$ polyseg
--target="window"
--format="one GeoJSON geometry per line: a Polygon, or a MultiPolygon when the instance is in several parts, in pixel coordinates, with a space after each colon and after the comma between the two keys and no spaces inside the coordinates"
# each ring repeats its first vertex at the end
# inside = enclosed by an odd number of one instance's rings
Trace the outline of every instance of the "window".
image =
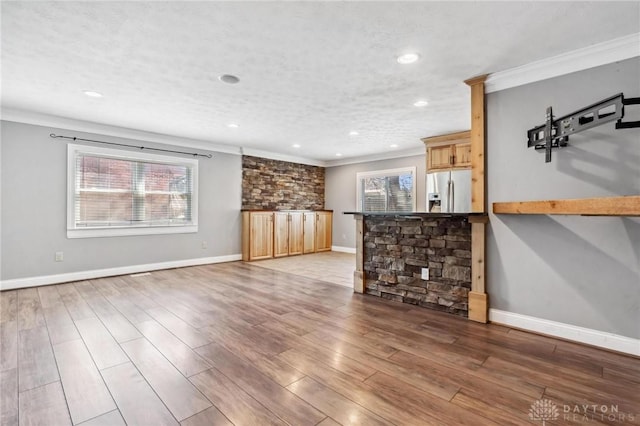
{"type": "Polygon", "coordinates": [[[357,173],[357,193],[358,211],[365,212],[410,212],[415,211],[416,202],[415,199],[415,183],[416,167],[410,167],[408,168],[357,173]]]}
{"type": "Polygon", "coordinates": [[[68,166],[67,237],[72,238],[197,232],[197,192],[198,164],[197,160],[121,150],[74,145],[68,145],[68,166]]]}

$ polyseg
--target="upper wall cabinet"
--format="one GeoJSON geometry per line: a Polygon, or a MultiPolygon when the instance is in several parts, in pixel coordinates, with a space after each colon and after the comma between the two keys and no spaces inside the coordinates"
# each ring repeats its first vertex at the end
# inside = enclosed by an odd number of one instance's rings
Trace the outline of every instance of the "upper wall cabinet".
{"type": "Polygon", "coordinates": [[[462,169],[471,167],[471,154],[470,131],[464,131],[440,136],[425,138],[422,139],[427,148],[427,172],[435,170],[452,169],[462,169]]]}

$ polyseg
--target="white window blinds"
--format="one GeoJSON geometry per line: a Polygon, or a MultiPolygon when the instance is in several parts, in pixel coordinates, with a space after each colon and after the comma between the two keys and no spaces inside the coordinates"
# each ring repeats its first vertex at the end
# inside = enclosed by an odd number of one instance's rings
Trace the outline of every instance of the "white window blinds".
{"type": "Polygon", "coordinates": [[[158,155],[101,148],[69,146],[69,198],[68,237],[148,234],[155,233],[195,232],[197,224],[197,160],[185,159],[158,155]]]}
{"type": "Polygon", "coordinates": [[[387,170],[359,173],[357,173],[358,210],[364,212],[410,212],[415,211],[415,168],[387,170]]]}

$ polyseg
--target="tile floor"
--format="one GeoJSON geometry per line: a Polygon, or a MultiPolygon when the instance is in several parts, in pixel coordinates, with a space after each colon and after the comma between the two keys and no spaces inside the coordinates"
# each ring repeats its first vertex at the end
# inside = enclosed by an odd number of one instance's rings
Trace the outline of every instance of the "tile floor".
{"type": "Polygon", "coordinates": [[[296,275],[302,275],[311,278],[348,287],[353,287],[353,273],[355,269],[355,254],[332,251],[296,256],[278,258],[251,262],[251,265],[288,273],[296,275]]]}

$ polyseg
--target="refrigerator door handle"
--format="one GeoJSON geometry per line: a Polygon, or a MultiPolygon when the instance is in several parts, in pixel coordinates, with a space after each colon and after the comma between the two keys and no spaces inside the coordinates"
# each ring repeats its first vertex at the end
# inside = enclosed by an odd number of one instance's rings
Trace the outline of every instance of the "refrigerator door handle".
{"type": "Polygon", "coordinates": [[[450,180],[447,180],[446,187],[446,199],[444,205],[444,211],[445,213],[448,212],[449,206],[450,185],[450,180]]]}
{"type": "Polygon", "coordinates": [[[449,213],[450,203],[450,189],[451,179],[447,180],[446,200],[445,212],[449,213]]]}
{"type": "Polygon", "coordinates": [[[447,193],[446,206],[446,212],[449,213],[451,208],[451,189],[452,181],[450,177],[447,182],[447,190],[446,195],[447,193]]]}
{"type": "Polygon", "coordinates": [[[450,182],[450,207],[449,212],[452,213],[454,212],[455,206],[455,188],[454,181],[453,178],[450,182]]]}

